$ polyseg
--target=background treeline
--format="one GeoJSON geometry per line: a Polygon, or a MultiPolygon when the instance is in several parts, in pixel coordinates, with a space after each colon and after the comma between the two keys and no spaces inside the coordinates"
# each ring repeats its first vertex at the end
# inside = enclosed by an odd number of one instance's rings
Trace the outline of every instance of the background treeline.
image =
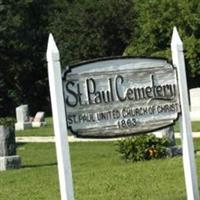
{"type": "Polygon", "coordinates": [[[31,114],[35,114],[36,111],[43,110],[49,113],[51,109],[50,103],[47,72],[46,53],[48,34],[52,31],[60,51],[62,66],[97,57],[124,55],[142,56],[162,56],[171,59],[170,45],[173,26],[177,26],[178,29],[185,46],[185,54],[188,73],[189,87],[195,87],[200,86],[200,1],[198,0],[97,0],[0,0],[0,116],[15,115],[15,107],[21,104],[29,104],[31,114]]]}

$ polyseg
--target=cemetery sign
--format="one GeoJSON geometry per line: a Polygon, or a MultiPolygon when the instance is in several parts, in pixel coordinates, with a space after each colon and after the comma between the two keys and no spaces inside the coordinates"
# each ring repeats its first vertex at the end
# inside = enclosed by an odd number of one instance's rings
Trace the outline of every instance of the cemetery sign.
{"type": "Polygon", "coordinates": [[[142,58],[129,58],[123,57],[98,60],[80,64],[65,69],[63,73],[63,82],[61,79],[61,69],[59,52],[52,35],[50,33],[47,50],[48,72],[51,99],[54,128],[60,187],[61,200],[74,200],[73,183],[68,140],[67,133],[68,132],[67,125],[79,136],[86,137],[107,137],[127,135],[158,129],[173,123],[180,113],[180,126],[182,142],[184,171],[187,196],[187,200],[200,200],[195,162],[191,123],[189,113],[188,93],[183,48],[183,44],[175,27],[174,27],[171,44],[172,58],[173,64],[175,68],[164,59],[142,58]]]}
{"type": "Polygon", "coordinates": [[[176,120],[180,111],[179,94],[177,83],[177,78],[176,69],[164,59],[146,58],[120,57],[90,61],[66,68],[63,73],[63,82],[64,96],[68,126],[77,136],[84,137],[109,137],[129,135],[151,131],[168,126],[176,120]]]}

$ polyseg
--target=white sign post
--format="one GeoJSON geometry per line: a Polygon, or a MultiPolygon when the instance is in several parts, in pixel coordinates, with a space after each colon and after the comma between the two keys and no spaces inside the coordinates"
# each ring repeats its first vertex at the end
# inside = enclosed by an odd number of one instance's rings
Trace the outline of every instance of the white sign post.
{"type": "Polygon", "coordinates": [[[60,185],[61,200],[74,200],[72,177],[69,148],[67,133],[66,118],[65,114],[63,93],[62,86],[61,73],[60,58],[58,48],[57,48],[52,35],[50,33],[49,38],[47,52],[48,69],[48,73],[50,88],[51,99],[53,118],[54,129],[55,135],[56,149],[58,165],[58,169],[60,185]]]}
{"type": "Polygon", "coordinates": [[[180,92],[181,112],[180,121],[181,135],[182,141],[183,157],[183,161],[186,187],[187,197],[188,200],[199,200],[199,195],[197,177],[195,164],[194,149],[192,137],[192,132],[190,116],[189,109],[188,96],[188,92],[186,76],[184,57],[183,50],[183,44],[176,29],[177,28],[174,28],[172,38],[171,46],[173,63],[174,65],[177,69],[178,73],[179,87],[180,92]]]}

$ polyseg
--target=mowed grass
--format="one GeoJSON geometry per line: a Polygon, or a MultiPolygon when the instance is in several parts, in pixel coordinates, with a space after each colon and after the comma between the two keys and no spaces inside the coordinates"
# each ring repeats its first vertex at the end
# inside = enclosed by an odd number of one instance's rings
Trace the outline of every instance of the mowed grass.
{"type": "MultiPolygon", "coordinates": [[[[192,124],[192,131],[195,132],[200,132],[200,121],[193,121],[192,124]]],[[[174,126],[174,131],[176,132],[180,132],[179,122],[177,121],[175,125],[174,126]]]]}
{"type": "MultiPolygon", "coordinates": [[[[72,164],[73,176],[75,195],[75,200],[161,200],[182,200],[186,199],[182,161],[181,157],[132,163],[126,163],[120,159],[119,155],[116,151],[116,147],[115,142],[84,142],[82,143],[70,143],[70,147],[72,164]]],[[[43,144],[35,143],[18,144],[18,153],[22,159],[22,168],[17,170],[12,170],[0,172],[0,199],[13,200],[56,200],[60,199],[57,168],[56,162],[55,147],[53,143],[47,143],[43,144]]],[[[197,156],[196,158],[199,181],[200,183],[200,156],[197,156]]],[[[200,139],[195,139],[194,143],[196,149],[200,149],[200,139]]]]}
{"type": "Polygon", "coordinates": [[[48,117],[46,118],[45,119],[46,123],[47,122],[46,126],[45,126],[38,128],[34,128],[26,129],[22,131],[16,131],[16,136],[52,136],[54,135],[53,126],[53,121],[52,117],[48,117]]]}
{"type": "MultiPolygon", "coordinates": [[[[86,142],[82,143],[70,143],[72,165],[75,196],[75,200],[163,200],[181,200],[186,199],[184,176],[182,162],[182,158],[180,157],[166,159],[132,163],[126,163],[120,159],[119,155],[116,151],[116,146],[114,142],[86,142]]],[[[43,144],[18,144],[18,153],[22,159],[22,168],[18,170],[11,170],[0,173],[0,199],[14,200],[55,200],[60,199],[59,185],[58,180],[57,164],[54,144],[47,143],[43,144]]],[[[39,128],[28,129],[23,131],[17,131],[15,136],[54,136],[53,130],[52,117],[47,119],[47,126],[39,128]]],[[[196,157],[198,176],[200,185],[200,156],[196,157]]],[[[200,122],[193,122],[192,127],[193,131],[200,131],[200,122]]],[[[200,139],[194,139],[195,149],[200,149],[200,139]]],[[[178,122],[175,126],[175,131],[179,132],[178,122]]],[[[176,142],[180,145],[180,139],[176,142]]]]}

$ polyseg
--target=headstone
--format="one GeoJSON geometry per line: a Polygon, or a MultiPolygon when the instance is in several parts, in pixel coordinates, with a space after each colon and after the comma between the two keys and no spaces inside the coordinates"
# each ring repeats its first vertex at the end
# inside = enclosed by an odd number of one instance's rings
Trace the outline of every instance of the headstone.
{"type": "Polygon", "coordinates": [[[154,135],[159,138],[166,138],[168,140],[169,144],[167,148],[166,147],[166,151],[167,155],[171,157],[176,156],[182,155],[182,148],[181,146],[177,146],[176,143],[174,131],[173,126],[169,126],[169,127],[162,129],[158,131],[153,132],[154,135]]]}
{"type": "Polygon", "coordinates": [[[45,118],[45,112],[37,112],[32,122],[32,127],[40,127],[46,125],[45,118]]]}
{"type": "Polygon", "coordinates": [[[8,156],[0,157],[0,171],[4,171],[8,169],[16,169],[20,167],[21,165],[21,160],[19,155],[15,155],[13,156],[8,156]]]}
{"type": "Polygon", "coordinates": [[[3,157],[1,156],[6,156],[15,155],[16,153],[16,151],[15,136],[13,132],[10,128],[5,128],[4,126],[0,126],[0,156],[3,157]]]}
{"type": "Polygon", "coordinates": [[[8,127],[0,126],[0,171],[15,168],[19,168],[21,164],[21,160],[20,156],[16,155],[16,149],[15,136],[15,132],[14,128],[8,127]]]}
{"type": "Polygon", "coordinates": [[[15,130],[23,130],[27,128],[31,128],[32,126],[31,122],[29,120],[29,116],[28,105],[20,105],[20,106],[16,108],[16,113],[17,123],[15,123],[15,130]]]}
{"type": "Polygon", "coordinates": [[[191,110],[190,114],[192,122],[193,121],[200,121],[200,88],[192,88],[194,89],[190,89],[190,96],[191,110]]]}
{"type": "Polygon", "coordinates": [[[181,156],[182,154],[182,147],[180,146],[169,146],[171,147],[167,147],[166,150],[167,155],[171,157],[177,156],[181,156]]]}
{"type": "Polygon", "coordinates": [[[161,138],[165,137],[168,141],[169,142],[169,146],[173,146],[176,145],[175,137],[174,132],[173,126],[169,126],[169,127],[162,129],[158,131],[153,132],[153,133],[156,137],[161,138]]]}

